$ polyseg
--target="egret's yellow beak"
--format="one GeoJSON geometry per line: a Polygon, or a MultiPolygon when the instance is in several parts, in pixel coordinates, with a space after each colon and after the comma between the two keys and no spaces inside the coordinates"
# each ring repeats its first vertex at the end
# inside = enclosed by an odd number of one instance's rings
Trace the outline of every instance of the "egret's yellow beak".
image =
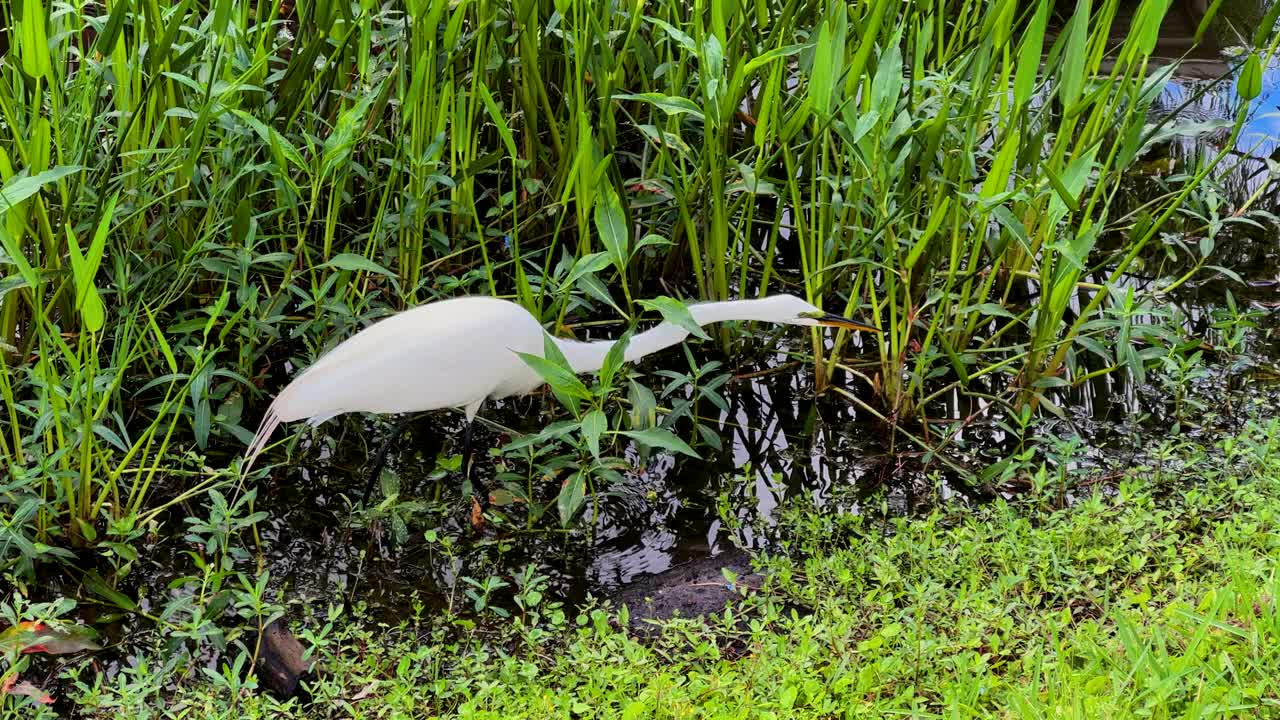
{"type": "Polygon", "coordinates": [[[817,320],[819,325],[831,327],[836,327],[875,333],[883,332],[878,328],[857,322],[851,319],[838,315],[830,313],[812,313],[805,316],[817,320]]]}

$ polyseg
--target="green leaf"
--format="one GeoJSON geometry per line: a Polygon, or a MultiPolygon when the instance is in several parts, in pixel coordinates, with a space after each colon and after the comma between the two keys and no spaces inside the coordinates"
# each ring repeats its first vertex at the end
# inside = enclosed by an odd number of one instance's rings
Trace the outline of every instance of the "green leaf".
{"type": "Polygon", "coordinates": [[[1237,79],[1236,90],[1239,97],[1246,101],[1251,101],[1261,93],[1262,85],[1262,77],[1261,62],[1258,54],[1255,52],[1250,54],[1243,66],[1237,79]]]}
{"type": "Polygon", "coordinates": [[[699,120],[705,120],[705,116],[701,108],[692,101],[687,98],[656,93],[624,94],[613,94],[612,99],[617,100],[631,100],[645,102],[658,108],[669,115],[677,115],[686,113],[699,120]]]}
{"type": "Polygon", "coordinates": [[[602,242],[619,273],[625,273],[628,257],[628,234],[625,221],[625,217],[620,200],[612,185],[605,183],[598,194],[594,210],[595,225],[602,242]]]}
{"type": "MultiPolygon", "coordinates": [[[[104,253],[105,241],[110,229],[119,195],[117,191],[110,199],[104,209],[93,237],[88,252],[83,259],[81,271],[76,281],[77,289],[77,305],[80,309],[86,328],[93,332],[100,330],[105,322],[105,307],[94,281],[104,253]]],[[[70,235],[70,225],[67,231],[70,235]]]]}
{"type": "Polygon", "coordinates": [[[583,417],[581,424],[581,430],[593,455],[598,458],[600,454],[600,438],[608,428],[608,421],[606,416],[600,409],[594,409],[583,417]]]}
{"type": "Polygon", "coordinates": [[[600,374],[600,382],[603,387],[608,388],[612,386],[612,382],[617,372],[625,361],[625,354],[630,342],[632,334],[630,329],[611,345],[604,359],[600,374]]]}
{"type": "Polygon", "coordinates": [[[902,58],[897,34],[881,54],[872,85],[871,106],[885,116],[891,116],[896,109],[904,80],[902,58]]]}
{"type": "Polygon", "coordinates": [[[302,170],[308,170],[308,165],[299,151],[281,134],[272,127],[265,124],[247,112],[237,109],[233,109],[234,114],[251,128],[267,144],[274,150],[278,149],[281,155],[296,167],[302,170]]]}
{"type": "Polygon", "coordinates": [[[577,513],[583,505],[585,498],[585,478],[583,473],[580,469],[564,483],[557,499],[557,504],[562,525],[567,526],[569,522],[577,513]]]}
{"type": "Polygon", "coordinates": [[[12,209],[22,202],[38,192],[45,185],[79,171],[83,168],[77,165],[62,165],[31,176],[20,177],[16,176],[10,179],[0,190],[0,216],[12,209]]]}
{"type": "MultiPolygon", "coordinates": [[[[23,0],[22,21],[18,38],[17,49],[23,71],[31,77],[42,78],[49,74],[52,69],[46,23],[48,13],[40,0],[23,0]]],[[[6,17],[12,22],[14,16],[10,10],[6,17]]]]}
{"type": "Polygon", "coordinates": [[[697,55],[697,46],[692,37],[665,21],[654,17],[645,16],[644,20],[661,28],[686,51],[691,55],[697,55]]]}
{"type": "Polygon", "coordinates": [[[648,446],[686,455],[695,458],[701,458],[698,454],[682,440],[669,430],[654,427],[642,430],[620,431],[624,435],[628,436],[648,446]]]}
{"type": "Polygon", "coordinates": [[[633,379],[628,379],[628,400],[631,408],[628,414],[628,424],[632,429],[650,427],[656,424],[656,414],[657,402],[651,390],[633,379]]]}
{"type": "Polygon", "coordinates": [[[390,277],[395,277],[391,271],[363,256],[352,253],[342,253],[320,266],[321,268],[330,267],[346,271],[361,271],[384,275],[390,277]]]}
{"type": "Polygon", "coordinates": [[[703,82],[703,94],[704,108],[710,116],[714,127],[720,127],[722,118],[721,97],[726,91],[724,73],[724,50],[716,34],[708,34],[702,45],[702,51],[699,56],[699,75],[703,82]]]}
{"type": "Polygon", "coordinates": [[[514,159],[520,157],[509,126],[506,122],[503,112],[498,107],[485,84],[481,81],[476,88],[487,112],[497,128],[500,136],[508,152],[509,158],[514,159]]]}
{"type": "Polygon", "coordinates": [[[560,287],[562,292],[570,288],[581,278],[586,275],[598,272],[607,266],[610,262],[609,253],[605,252],[589,253],[577,259],[560,287]]]}
{"type": "Polygon", "coordinates": [[[647,234],[636,243],[631,253],[633,258],[643,247],[650,246],[671,246],[672,244],[670,240],[655,234],[647,234]]]}
{"type": "Polygon", "coordinates": [[[686,306],[676,299],[666,296],[660,296],[651,300],[638,300],[639,304],[644,308],[659,312],[666,321],[674,324],[686,330],[691,334],[701,339],[710,340],[710,336],[699,326],[686,306]]]}
{"type": "Polygon", "coordinates": [[[1258,26],[1252,39],[1253,46],[1259,48],[1264,47],[1272,36],[1271,34],[1275,28],[1278,19],[1280,19],[1280,2],[1272,2],[1270,7],[1258,26]]]}
{"type": "Polygon", "coordinates": [[[745,75],[749,76],[759,68],[775,60],[794,55],[812,46],[811,44],[793,44],[775,48],[753,58],[745,63],[745,75]]]}
{"type": "Polygon", "coordinates": [[[1015,104],[1019,107],[1024,107],[1031,97],[1042,61],[1043,44],[1049,11],[1054,0],[1041,0],[1034,18],[1022,36],[1022,45],[1019,52],[1014,82],[1014,90],[1015,104]]]}
{"type": "Polygon", "coordinates": [[[1059,70],[1060,78],[1058,89],[1059,97],[1063,108],[1070,111],[1079,99],[1083,90],[1085,77],[1086,54],[1089,30],[1090,8],[1090,0],[1078,0],[1076,10],[1068,24],[1066,45],[1059,70]]]}
{"type": "MultiPolygon", "coordinates": [[[[828,117],[836,102],[838,90],[837,79],[842,77],[846,44],[847,20],[847,6],[843,3],[834,3],[828,6],[828,15],[823,18],[819,30],[808,83],[808,97],[811,101],[812,112],[820,118],[828,117]]],[[[865,43],[874,43],[874,37],[864,39],[865,43]]]]}
{"type": "Polygon", "coordinates": [[[4,248],[8,260],[18,267],[20,276],[27,287],[38,288],[39,284],[39,275],[30,264],[23,253],[20,245],[0,222],[0,245],[4,248]]]}
{"type": "Polygon", "coordinates": [[[112,4],[108,20],[102,32],[97,38],[95,46],[97,52],[105,56],[110,56],[115,47],[126,16],[131,10],[131,0],[118,0],[112,4]]]}
{"type": "Polygon", "coordinates": [[[549,384],[555,393],[563,393],[570,397],[581,399],[589,399],[591,394],[581,380],[568,369],[537,355],[522,353],[517,353],[522,359],[549,384]]]}
{"type": "Polygon", "coordinates": [[[138,608],[137,603],[112,587],[101,577],[96,570],[90,570],[84,577],[84,584],[88,590],[123,610],[133,611],[138,608]]]}
{"type": "Polygon", "coordinates": [[[983,303],[978,305],[968,306],[956,312],[962,316],[975,311],[984,315],[989,316],[1015,318],[1016,316],[1002,306],[996,303],[983,303]]]}
{"type": "Polygon", "coordinates": [[[992,198],[998,194],[1007,191],[1007,187],[1020,144],[1020,133],[1015,129],[1005,135],[1001,149],[993,163],[980,191],[980,198],[985,199],[992,198]]]}

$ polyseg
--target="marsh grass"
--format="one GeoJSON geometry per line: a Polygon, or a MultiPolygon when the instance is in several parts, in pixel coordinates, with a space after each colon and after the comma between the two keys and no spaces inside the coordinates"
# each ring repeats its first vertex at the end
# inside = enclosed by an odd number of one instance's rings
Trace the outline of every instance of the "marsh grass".
{"type": "MultiPolygon", "coordinates": [[[[1112,207],[1118,181],[1152,140],[1146,113],[1166,77],[1146,62],[1167,2],[1144,0],[1129,38],[1107,47],[1116,1],[1078,1],[1055,38],[1047,30],[1052,3],[1003,0],[844,3],[707,1],[606,4],[570,0],[259,3],[136,0],[84,5],[26,0],[2,8],[12,52],[0,69],[0,213],[0,393],[4,400],[0,455],[12,482],[2,497],[25,520],[6,526],[6,564],[25,563],[68,544],[89,545],[115,522],[132,528],[168,504],[231,481],[230,459],[282,377],[374,318],[437,297],[473,292],[513,296],[560,334],[578,317],[608,312],[634,322],[650,297],[673,292],[708,300],[792,290],[837,311],[871,316],[886,332],[860,346],[842,334],[829,349],[814,332],[809,355],[821,390],[841,370],[866,387],[836,387],[908,440],[927,447],[946,432],[923,422],[931,401],[958,388],[1009,408],[1057,408],[1053,392],[1098,372],[1140,372],[1178,346],[1174,337],[1138,353],[1129,342],[1134,318],[1158,305],[1161,293],[1122,291],[1124,269],[1193,195],[1217,157],[1134,210],[1112,207]],[[1097,238],[1119,237],[1118,248],[1099,254],[1097,238]],[[1106,74],[1097,72],[1107,52],[1117,60],[1106,74]]],[[[1274,56],[1277,40],[1261,31],[1253,40],[1255,64],[1274,56]]]]}

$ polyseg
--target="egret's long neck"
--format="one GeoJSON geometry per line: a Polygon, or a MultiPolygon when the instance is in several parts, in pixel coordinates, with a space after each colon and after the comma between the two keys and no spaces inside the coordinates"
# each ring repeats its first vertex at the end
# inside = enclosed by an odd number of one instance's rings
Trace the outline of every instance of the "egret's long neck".
{"type": "MultiPolygon", "coordinates": [[[[625,362],[631,362],[680,343],[688,337],[689,332],[680,326],[665,321],[651,329],[633,336],[625,352],[625,362]]],[[[758,300],[739,300],[690,305],[688,309],[694,320],[699,326],[730,320],[750,320],[759,319],[756,307],[758,300]]],[[[595,372],[599,371],[607,354],[616,341],[612,340],[589,342],[555,339],[575,373],[595,372]]]]}

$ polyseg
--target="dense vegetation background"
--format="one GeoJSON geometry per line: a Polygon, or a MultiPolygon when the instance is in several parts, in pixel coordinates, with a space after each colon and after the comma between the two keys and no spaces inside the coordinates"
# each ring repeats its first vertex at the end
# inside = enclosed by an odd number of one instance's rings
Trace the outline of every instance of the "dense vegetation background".
{"type": "MultiPolygon", "coordinates": [[[[566,607],[536,561],[519,570],[493,558],[549,536],[568,544],[590,538],[600,499],[625,494],[653,452],[689,456],[722,451],[727,383],[750,372],[801,372],[805,390],[871,424],[889,464],[1008,500],[1012,489],[1031,492],[1028,508],[984,513],[963,541],[1017,558],[990,536],[1042,520],[1088,536],[1099,507],[1062,519],[1073,500],[1098,504],[1117,484],[1070,476],[1083,442],[1045,434],[1042,419],[1075,416],[1097,387],[1159,395],[1154,421],[1172,434],[1142,457],[1176,457],[1208,490],[1172,483],[1157,462],[1118,497],[1168,505],[1163,522],[1205,505],[1233,519],[1211,568],[1142,572],[1133,552],[1178,552],[1171,538],[1203,538],[1199,525],[1082,556],[1077,537],[1041,536],[1045,567],[1096,561],[1098,583],[985,565],[979,552],[943,562],[972,569],[969,580],[939,579],[937,594],[890,602],[858,577],[884,577],[911,547],[892,539],[875,569],[828,547],[826,521],[874,545],[882,535],[859,520],[804,507],[777,532],[829,567],[784,576],[742,642],[768,677],[798,651],[773,634],[785,603],[803,600],[842,665],[818,684],[863,688],[827,707],[805,679],[787,700],[827,714],[861,696],[869,708],[980,713],[996,704],[1036,718],[1055,692],[1101,694],[1134,712],[1147,696],[1127,690],[1154,651],[1170,688],[1216,672],[1223,696],[1179,695],[1182,709],[1209,715],[1272,707],[1274,605],[1251,579],[1274,579],[1275,549],[1256,536],[1270,519],[1276,428],[1261,386],[1275,378],[1273,308],[1277,181],[1273,142],[1250,135],[1273,106],[1276,6],[1211,7],[1192,40],[1216,31],[1227,47],[1216,82],[1180,83],[1155,53],[1170,2],[986,0],[592,2],[566,0],[52,2],[16,0],[0,5],[6,41],[0,78],[0,562],[6,577],[3,708],[34,707],[55,683],[82,708],[141,707],[157,696],[186,698],[190,713],[233,711],[256,651],[250,636],[294,604],[263,560],[283,531],[260,505],[275,472],[321,445],[357,472],[373,434],[351,417],[321,429],[313,444],[280,444],[250,478],[239,476],[240,456],[269,399],[294,372],[367,323],[410,305],[470,293],[514,298],[557,335],[611,334],[681,312],[679,303],[791,292],[884,329],[877,337],[811,332],[795,343],[767,328],[717,327],[696,352],[669,354],[661,372],[626,371],[554,383],[522,427],[509,415],[491,421],[496,488],[485,518],[458,492],[453,444],[423,460],[427,491],[384,473],[377,507],[332,510],[345,539],[424,543],[456,567],[438,625],[417,618],[399,643],[414,672],[340,649],[372,641],[368,625],[310,606],[308,641],[339,668],[324,713],[351,713],[355,697],[430,696],[432,712],[462,707],[461,678],[536,678],[542,654],[570,646],[590,672],[643,651],[597,616],[581,615],[600,636],[565,640],[566,607]],[[1074,612],[1088,595],[1090,658],[1015,699],[979,682],[962,698],[939,691],[970,655],[926,656],[938,606],[962,582],[1003,588],[1030,612],[1074,612]],[[1107,626],[1106,604],[1119,596],[1193,597],[1226,581],[1233,600],[1199,607],[1191,644],[1134,630],[1146,614],[1107,626]],[[84,664],[32,673],[39,632],[57,632],[68,653],[107,643],[121,651],[105,675],[84,664]],[[1105,637],[1123,641],[1134,670],[1122,684],[1075,671],[1108,665],[1105,637]],[[911,677],[854,662],[914,637],[911,677]],[[393,688],[346,686],[340,673],[373,672],[393,688]],[[863,598],[859,619],[828,614],[846,595],[863,598]],[[1211,118],[1170,111],[1170,97],[1214,108],[1211,118]],[[1002,439],[975,450],[972,430],[981,424],[1002,439]],[[885,603],[917,613],[881,626],[885,603]],[[512,647],[528,666],[486,664],[512,647]],[[1270,626],[1237,617],[1247,599],[1270,626]],[[1252,645],[1227,648],[1242,622],[1252,645]]],[[[1045,666],[1013,663],[989,633],[972,648],[985,672],[1046,679],[1045,666]]],[[[522,690],[578,713],[624,703],[534,686],[522,690]]],[[[707,697],[670,678],[677,705],[639,705],[632,716],[692,713],[707,697]]],[[[1152,514],[1124,506],[1115,533],[1147,533],[1152,514]]],[[[1069,644],[1076,616],[1027,623],[1069,644]]],[[[894,531],[911,539],[952,510],[894,531]]],[[[738,683],[730,663],[712,683],[738,683]]]]}

